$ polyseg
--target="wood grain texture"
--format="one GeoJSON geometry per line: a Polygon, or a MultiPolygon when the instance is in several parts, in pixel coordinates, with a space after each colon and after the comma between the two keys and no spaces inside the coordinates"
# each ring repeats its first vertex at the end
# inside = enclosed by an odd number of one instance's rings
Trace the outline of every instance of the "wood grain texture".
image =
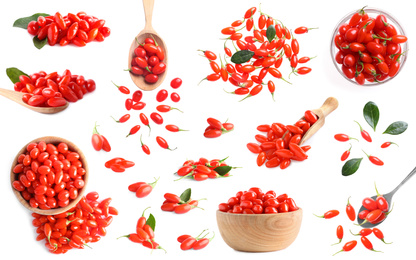
{"type": "Polygon", "coordinates": [[[18,175],[13,172],[13,167],[17,164],[17,160],[19,155],[26,152],[26,148],[28,144],[35,142],[36,143],[43,141],[48,144],[49,143],[56,145],[62,142],[66,143],[70,151],[77,152],[80,156],[80,160],[86,172],[83,179],[84,181],[84,187],[78,191],[78,197],[74,200],[70,201],[69,205],[65,207],[47,210],[43,210],[38,208],[31,207],[29,203],[22,196],[20,192],[16,190],[12,187],[13,192],[20,203],[26,208],[36,213],[44,215],[53,215],[65,212],[76,205],[79,201],[85,192],[87,184],[88,184],[89,172],[87,161],[85,156],[82,152],[76,145],[69,141],[65,139],[60,137],[50,136],[45,136],[33,140],[27,143],[17,154],[12,164],[10,175],[10,179],[11,183],[16,180],[18,175]]]}
{"type": "MultiPolygon", "coordinates": [[[[299,145],[301,145],[314,135],[324,124],[325,122],[325,118],[338,107],[338,101],[337,99],[333,97],[328,97],[330,98],[327,98],[323,105],[318,109],[310,110],[318,116],[318,120],[311,126],[309,130],[305,133],[300,142],[299,145]]],[[[300,118],[304,120],[304,117],[300,118]]]]}
{"type": "Polygon", "coordinates": [[[56,107],[37,107],[31,106],[22,101],[22,97],[24,93],[12,90],[9,90],[0,88],[0,95],[1,95],[25,107],[34,111],[45,114],[52,114],[60,112],[64,110],[68,107],[69,103],[67,102],[64,106],[56,107]]]}
{"type": "Polygon", "coordinates": [[[144,77],[139,75],[136,75],[130,72],[131,79],[136,86],[143,90],[148,91],[155,89],[160,86],[165,79],[168,67],[168,53],[166,45],[163,40],[152,27],[152,16],[153,12],[154,0],[143,0],[143,4],[145,16],[146,23],[144,28],[135,38],[132,43],[130,47],[128,59],[128,68],[131,69],[131,62],[134,57],[134,51],[139,45],[139,43],[143,43],[145,39],[149,37],[153,37],[155,41],[163,50],[165,54],[165,58],[163,61],[166,65],[166,70],[162,73],[158,75],[159,78],[157,82],[152,84],[145,82],[144,77]]]}
{"type": "Polygon", "coordinates": [[[221,235],[224,241],[232,248],[239,251],[252,252],[266,252],[282,250],[286,248],[294,242],[300,230],[302,219],[302,209],[293,212],[273,214],[234,214],[217,211],[217,224],[221,235]]]}

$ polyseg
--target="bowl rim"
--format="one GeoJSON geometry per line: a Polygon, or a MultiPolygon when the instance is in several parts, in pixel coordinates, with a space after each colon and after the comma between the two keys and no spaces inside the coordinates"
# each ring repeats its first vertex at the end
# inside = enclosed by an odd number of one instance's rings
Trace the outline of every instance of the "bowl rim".
{"type": "Polygon", "coordinates": [[[264,213],[260,214],[250,214],[232,213],[224,212],[217,209],[217,214],[226,214],[230,216],[235,216],[254,217],[261,217],[280,216],[285,215],[283,216],[293,215],[298,213],[298,214],[303,212],[302,208],[298,207],[298,210],[289,212],[276,213],[268,214],[264,213]]]}
{"type": "Polygon", "coordinates": [[[74,207],[75,207],[82,197],[85,192],[88,181],[89,175],[89,171],[88,164],[86,158],[81,149],[72,142],[68,140],[61,137],[53,136],[43,136],[26,143],[20,150],[16,155],[13,161],[10,173],[11,187],[13,192],[20,203],[26,208],[35,213],[43,215],[54,215],[59,214],[65,212],[74,207]],[[73,200],[65,207],[54,208],[54,209],[43,210],[39,208],[34,208],[30,206],[29,202],[25,200],[21,194],[21,192],[13,188],[12,184],[16,179],[17,174],[12,171],[17,163],[18,156],[26,151],[27,145],[35,142],[37,143],[41,141],[45,141],[48,145],[48,143],[57,144],[63,142],[67,144],[69,149],[76,152],[80,155],[80,159],[86,172],[83,178],[84,182],[84,186],[79,190],[77,198],[73,200]],[[55,141],[47,141],[51,139],[55,141]]]}
{"type": "MultiPolygon", "coordinates": [[[[395,76],[387,78],[387,79],[380,82],[368,82],[367,79],[363,85],[358,84],[354,79],[350,79],[343,74],[341,67],[342,66],[335,61],[335,54],[337,53],[337,49],[335,46],[334,41],[335,37],[338,33],[338,29],[341,24],[346,23],[353,14],[357,12],[356,10],[350,12],[340,19],[338,23],[334,27],[331,39],[330,46],[330,55],[333,63],[339,73],[348,81],[356,85],[363,87],[368,87],[377,86],[385,83],[398,76],[404,65],[407,59],[407,55],[402,55],[402,58],[400,60],[400,67],[398,71],[395,76]]],[[[402,35],[407,35],[399,20],[389,13],[380,8],[364,6],[363,8],[366,12],[382,14],[386,16],[387,19],[391,20],[394,24],[396,29],[399,29],[399,32],[402,32],[402,35]]],[[[408,52],[409,48],[407,40],[403,45],[402,53],[408,52]]]]}

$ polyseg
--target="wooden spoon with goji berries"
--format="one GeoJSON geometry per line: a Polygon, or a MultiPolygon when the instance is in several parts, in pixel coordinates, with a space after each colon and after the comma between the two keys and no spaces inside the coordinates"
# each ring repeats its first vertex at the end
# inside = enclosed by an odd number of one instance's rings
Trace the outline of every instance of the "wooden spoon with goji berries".
{"type": "Polygon", "coordinates": [[[128,65],[128,71],[130,71],[130,75],[132,80],[136,86],[143,90],[152,90],[157,88],[165,79],[168,62],[168,58],[166,45],[162,38],[155,31],[152,26],[152,17],[154,2],[154,0],[143,0],[143,4],[145,16],[145,27],[134,39],[129,50],[128,65]],[[145,56],[149,57],[146,61],[145,56]]]}

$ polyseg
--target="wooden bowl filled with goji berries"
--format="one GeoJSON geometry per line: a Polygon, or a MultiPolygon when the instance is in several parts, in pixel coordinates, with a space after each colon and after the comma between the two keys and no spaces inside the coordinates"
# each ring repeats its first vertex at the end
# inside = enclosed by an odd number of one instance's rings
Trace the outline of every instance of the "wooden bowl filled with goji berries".
{"type": "Polygon", "coordinates": [[[38,138],[29,142],[19,151],[14,160],[11,169],[10,178],[13,191],[20,203],[28,209],[36,213],[44,215],[53,215],[68,211],[77,204],[84,194],[88,180],[88,167],[86,159],[81,150],[73,143],[61,137],[49,136],[38,138]]]}
{"type": "Polygon", "coordinates": [[[275,191],[269,191],[264,193],[258,188],[254,187],[245,192],[239,191],[235,196],[230,198],[227,203],[223,203],[219,204],[219,209],[216,214],[218,227],[223,240],[232,248],[239,251],[252,252],[268,252],[281,250],[286,248],[294,242],[299,232],[302,220],[302,209],[298,207],[293,199],[286,194],[276,195],[275,191]]]}
{"type": "Polygon", "coordinates": [[[379,9],[362,7],[364,8],[352,12],[345,16],[336,26],[332,37],[331,48],[331,55],[335,66],[342,76],[351,82],[359,85],[372,86],[387,82],[393,78],[399,73],[405,62],[408,48],[407,38],[403,29],[397,19],[388,13],[379,9]]]}

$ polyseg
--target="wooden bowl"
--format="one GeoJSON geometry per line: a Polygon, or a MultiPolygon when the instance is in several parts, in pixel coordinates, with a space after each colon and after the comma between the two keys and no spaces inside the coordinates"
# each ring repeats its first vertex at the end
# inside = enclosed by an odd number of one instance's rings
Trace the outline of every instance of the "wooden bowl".
{"type": "Polygon", "coordinates": [[[80,159],[86,172],[83,179],[84,181],[84,186],[78,192],[78,197],[70,202],[66,207],[61,207],[47,210],[43,210],[39,208],[34,208],[30,206],[29,202],[25,200],[22,196],[20,191],[18,191],[12,187],[13,192],[21,204],[26,208],[36,213],[43,215],[53,215],[62,213],[67,211],[76,205],[82,197],[86,189],[87,184],[89,175],[88,166],[85,156],[82,152],[76,145],[69,141],[65,139],[60,137],[50,136],[46,136],[35,139],[29,142],[19,151],[14,160],[11,168],[10,177],[11,183],[16,180],[18,175],[13,172],[13,169],[17,163],[18,157],[21,154],[26,152],[27,145],[34,142],[39,143],[37,142],[43,141],[48,144],[49,143],[56,145],[62,142],[66,143],[70,151],[76,152],[80,155],[80,159]]]}
{"type": "Polygon", "coordinates": [[[224,241],[232,248],[239,251],[252,252],[266,252],[282,250],[286,248],[294,242],[300,229],[302,218],[302,210],[300,208],[296,211],[286,213],[270,214],[234,214],[217,211],[216,215],[217,219],[217,224],[221,235],[224,241]]]}

